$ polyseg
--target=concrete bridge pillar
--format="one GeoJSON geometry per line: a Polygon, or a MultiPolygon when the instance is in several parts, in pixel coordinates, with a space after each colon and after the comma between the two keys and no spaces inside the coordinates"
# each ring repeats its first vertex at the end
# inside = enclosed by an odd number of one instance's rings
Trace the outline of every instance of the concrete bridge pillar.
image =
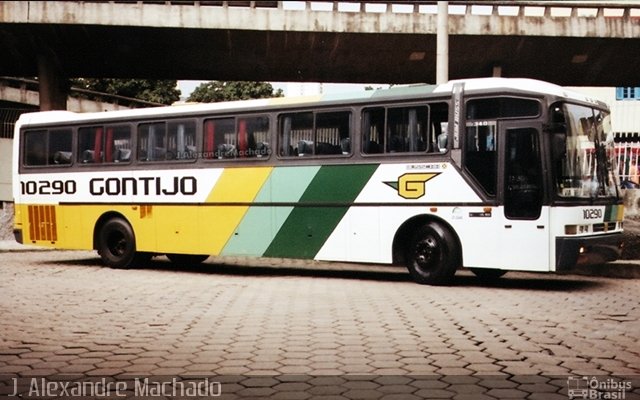
{"type": "Polygon", "coordinates": [[[40,54],[38,57],[38,71],[40,111],[57,110],[67,110],[67,102],[68,82],[54,56],[40,54]]]}

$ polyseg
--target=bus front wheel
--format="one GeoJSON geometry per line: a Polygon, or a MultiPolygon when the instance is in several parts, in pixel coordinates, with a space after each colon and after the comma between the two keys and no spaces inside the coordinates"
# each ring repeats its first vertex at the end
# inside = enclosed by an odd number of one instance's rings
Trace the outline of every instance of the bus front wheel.
{"type": "Polygon", "coordinates": [[[151,253],[136,252],[135,236],[133,230],[127,221],[122,218],[112,218],[102,225],[98,234],[97,243],[98,253],[106,265],[113,268],[127,268],[150,260],[152,255],[151,253]]]}
{"type": "Polygon", "coordinates": [[[460,252],[458,243],[451,231],[440,224],[432,222],[420,227],[415,233],[408,247],[408,252],[406,257],[408,270],[413,279],[420,284],[441,285],[449,283],[452,279],[461,262],[460,257],[460,252]]]}

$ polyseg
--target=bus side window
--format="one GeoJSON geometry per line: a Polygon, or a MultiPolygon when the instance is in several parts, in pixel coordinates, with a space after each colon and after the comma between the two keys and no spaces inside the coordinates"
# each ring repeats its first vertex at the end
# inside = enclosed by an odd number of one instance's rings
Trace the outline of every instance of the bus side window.
{"type": "Polygon", "coordinates": [[[315,129],[314,139],[316,143],[315,154],[350,154],[350,127],[351,113],[347,111],[334,112],[320,113],[316,114],[315,129]]]}
{"type": "Polygon", "coordinates": [[[30,131],[25,133],[25,157],[24,161],[25,165],[30,166],[61,165],[70,165],[72,162],[72,133],[71,129],[58,129],[49,131],[30,131]]]}
{"type": "Polygon", "coordinates": [[[374,108],[366,110],[363,114],[363,126],[362,130],[363,142],[363,153],[368,154],[373,154],[382,153],[384,150],[384,135],[385,113],[385,109],[380,107],[381,108],[374,108]]]}
{"type": "Polygon", "coordinates": [[[239,153],[241,157],[266,157],[270,154],[269,137],[269,118],[265,116],[241,118],[238,121],[238,142],[241,144],[239,153]]]}
{"type": "Polygon", "coordinates": [[[128,163],[131,159],[132,146],[131,133],[131,129],[129,125],[123,126],[107,127],[106,132],[106,142],[105,146],[106,152],[106,162],[123,163],[128,163]]]}
{"type": "Polygon", "coordinates": [[[165,160],[167,151],[165,128],[165,122],[160,123],[142,124],[139,126],[138,137],[138,160],[143,161],[158,161],[165,160]]]}
{"type": "Polygon", "coordinates": [[[194,160],[196,155],[196,145],[195,141],[196,125],[195,121],[191,120],[184,121],[173,121],[168,124],[167,157],[168,160],[194,160]]]}
{"type": "Polygon", "coordinates": [[[72,129],[60,129],[58,130],[53,130],[49,131],[49,149],[48,156],[49,165],[66,165],[71,164],[73,152],[72,151],[72,129]]]}
{"type": "Polygon", "coordinates": [[[301,112],[299,113],[285,114],[280,116],[279,132],[280,148],[280,155],[286,157],[312,155],[314,143],[313,132],[313,112],[301,112]]]}
{"type": "Polygon", "coordinates": [[[230,117],[226,118],[209,119],[204,121],[203,144],[203,158],[212,160],[221,159],[228,159],[237,157],[237,138],[235,124],[235,118],[230,117]]]}
{"type": "Polygon", "coordinates": [[[47,141],[48,131],[26,131],[24,137],[24,164],[28,166],[42,166],[47,165],[47,141]]]}

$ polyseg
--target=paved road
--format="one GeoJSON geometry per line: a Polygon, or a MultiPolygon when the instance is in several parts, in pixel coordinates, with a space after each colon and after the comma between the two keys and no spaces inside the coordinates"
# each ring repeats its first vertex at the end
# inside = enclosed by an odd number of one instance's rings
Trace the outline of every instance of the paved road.
{"type": "Polygon", "coordinates": [[[222,398],[351,399],[408,399],[431,398],[480,399],[524,398],[533,399],[567,399],[567,380],[570,375],[576,385],[600,382],[600,393],[624,392],[625,399],[640,398],[640,280],[511,273],[497,283],[487,286],[463,270],[452,287],[430,287],[413,284],[403,269],[340,264],[333,265],[277,260],[259,260],[246,267],[247,259],[229,259],[225,265],[210,261],[197,268],[176,268],[161,257],[144,269],[116,270],[101,267],[96,254],[87,251],[0,252],[0,396],[13,393],[12,377],[19,377],[18,390],[28,391],[31,377],[45,377],[53,381],[68,373],[73,377],[211,377],[221,384],[222,398]]]}

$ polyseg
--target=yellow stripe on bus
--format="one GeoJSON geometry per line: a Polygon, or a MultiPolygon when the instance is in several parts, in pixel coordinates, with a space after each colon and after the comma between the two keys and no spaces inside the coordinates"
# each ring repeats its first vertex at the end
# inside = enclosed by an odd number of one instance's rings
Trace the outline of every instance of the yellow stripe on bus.
{"type": "MultiPolygon", "coordinates": [[[[262,167],[258,168],[226,168],[220,177],[206,201],[208,203],[251,203],[271,173],[273,167],[262,167]]],[[[232,205],[201,207],[200,219],[201,231],[209,249],[209,254],[218,255],[222,250],[249,208],[249,205],[230,204],[232,205]]]]}

